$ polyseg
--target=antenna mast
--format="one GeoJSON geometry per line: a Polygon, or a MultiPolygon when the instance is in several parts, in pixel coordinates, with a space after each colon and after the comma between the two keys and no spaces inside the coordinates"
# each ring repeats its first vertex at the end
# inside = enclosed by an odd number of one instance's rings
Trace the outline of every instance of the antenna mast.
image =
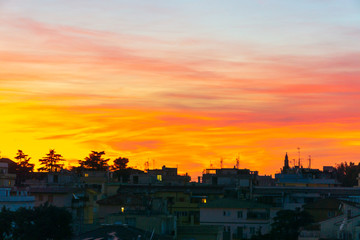
{"type": "Polygon", "coordinates": [[[222,170],[223,166],[223,158],[221,158],[220,161],[220,167],[222,170]]]}
{"type": "Polygon", "coordinates": [[[298,158],[299,156],[298,161],[298,165],[299,169],[301,165],[300,154],[300,147],[296,148],[298,149],[298,158]]]}
{"type": "Polygon", "coordinates": [[[149,161],[146,161],[144,165],[145,170],[148,171],[149,169],[149,161]]]}
{"type": "Polygon", "coordinates": [[[239,153],[236,159],[236,168],[239,169],[240,161],[240,156],[239,153]]]}
{"type": "Polygon", "coordinates": [[[309,163],[309,167],[308,167],[310,170],[311,166],[311,155],[309,155],[309,160],[308,158],[309,163]]]}

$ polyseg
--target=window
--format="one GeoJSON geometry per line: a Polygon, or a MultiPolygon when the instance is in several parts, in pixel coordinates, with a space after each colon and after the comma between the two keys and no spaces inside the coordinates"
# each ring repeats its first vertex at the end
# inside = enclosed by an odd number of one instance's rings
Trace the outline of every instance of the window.
{"type": "Polygon", "coordinates": [[[206,203],[206,201],[207,203],[206,198],[202,198],[201,202],[204,203],[206,203]]]}
{"type": "Polygon", "coordinates": [[[129,225],[129,226],[136,227],[136,218],[128,217],[130,218],[125,218],[125,223],[129,225]]]}
{"type": "Polygon", "coordinates": [[[138,184],[139,182],[139,176],[133,176],[133,182],[134,184],[138,184]]]}
{"type": "Polygon", "coordinates": [[[238,219],[239,218],[243,218],[243,212],[242,211],[238,211],[237,214],[238,219]]]}
{"type": "Polygon", "coordinates": [[[335,211],[328,211],[328,217],[334,217],[335,215],[335,211]]]}
{"type": "Polygon", "coordinates": [[[230,216],[230,214],[231,216],[230,211],[223,211],[223,216],[230,216]]]}
{"type": "Polygon", "coordinates": [[[237,227],[237,236],[238,238],[242,238],[243,236],[243,227],[237,227]]]}
{"type": "Polygon", "coordinates": [[[186,217],[188,214],[188,212],[184,211],[176,211],[174,212],[177,217],[186,217]]]}
{"type": "Polygon", "coordinates": [[[158,181],[162,181],[162,175],[157,175],[157,179],[158,181]]]}

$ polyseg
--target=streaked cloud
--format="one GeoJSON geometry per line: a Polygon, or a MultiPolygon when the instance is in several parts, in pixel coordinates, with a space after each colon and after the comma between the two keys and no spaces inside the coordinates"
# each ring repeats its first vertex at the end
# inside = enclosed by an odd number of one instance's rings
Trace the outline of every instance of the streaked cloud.
{"type": "Polygon", "coordinates": [[[257,169],[262,173],[273,173],[281,167],[284,151],[296,156],[298,145],[302,148],[305,156],[313,155],[317,167],[342,161],[356,161],[360,130],[358,122],[360,112],[357,104],[360,97],[360,48],[357,42],[359,18],[351,7],[353,2],[340,6],[334,0],[326,6],[319,2],[288,3],[272,5],[266,2],[233,2],[221,5],[213,0],[203,9],[201,0],[195,5],[179,2],[130,3],[125,1],[112,2],[114,10],[96,2],[44,4],[38,8],[15,1],[1,5],[0,14],[0,108],[3,139],[0,143],[2,155],[12,157],[20,148],[36,160],[53,147],[72,163],[84,158],[91,150],[104,150],[112,158],[122,156],[130,158],[130,165],[142,168],[145,161],[155,159],[158,165],[179,166],[181,172],[191,168],[194,175],[223,158],[226,166],[231,167],[240,153],[242,167],[257,169]],[[306,11],[323,7],[340,9],[331,19],[324,11],[306,11]],[[71,8],[79,4],[95,5],[104,10],[71,8]],[[68,9],[68,17],[59,15],[57,11],[68,9]],[[293,8],[294,13],[291,17],[284,8],[293,8]],[[234,7],[242,7],[242,15],[235,12],[234,7]],[[265,15],[261,14],[264,9],[268,9],[265,15]]]}

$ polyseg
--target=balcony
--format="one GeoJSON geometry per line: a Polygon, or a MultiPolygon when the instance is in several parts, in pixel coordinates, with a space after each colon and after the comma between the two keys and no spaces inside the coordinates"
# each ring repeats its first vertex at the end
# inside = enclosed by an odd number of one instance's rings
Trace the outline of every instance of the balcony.
{"type": "Polygon", "coordinates": [[[35,197],[33,196],[0,196],[0,202],[33,202],[35,201],[35,197]]]}

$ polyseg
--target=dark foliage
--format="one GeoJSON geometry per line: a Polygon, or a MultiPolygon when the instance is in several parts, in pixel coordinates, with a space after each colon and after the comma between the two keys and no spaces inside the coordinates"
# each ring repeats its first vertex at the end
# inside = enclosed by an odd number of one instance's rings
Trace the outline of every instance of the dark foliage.
{"type": "Polygon", "coordinates": [[[15,158],[17,161],[17,170],[16,168],[17,173],[26,173],[33,172],[34,166],[34,164],[29,163],[30,157],[27,156],[29,155],[24,154],[22,150],[18,150],[17,154],[15,157],[15,158]]]}
{"type": "Polygon", "coordinates": [[[50,149],[48,155],[47,153],[45,158],[44,156],[41,160],[40,158],[39,160],[42,166],[43,164],[44,166],[38,169],[39,171],[54,172],[59,172],[62,168],[63,170],[63,164],[60,164],[61,161],[65,161],[64,160],[61,154],[56,154],[54,149],[50,149]]]}
{"type": "Polygon", "coordinates": [[[85,158],[85,161],[79,161],[80,165],[80,168],[87,170],[104,171],[106,171],[108,168],[109,167],[107,161],[108,163],[109,159],[105,159],[101,156],[105,155],[105,152],[103,151],[100,152],[92,151],[92,153],[90,153],[88,157],[85,158]]]}
{"type": "Polygon", "coordinates": [[[303,227],[311,225],[313,222],[311,215],[304,211],[294,210],[296,211],[290,210],[282,210],[277,213],[271,226],[271,233],[264,235],[259,234],[252,237],[252,240],[297,240],[300,231],[303,227]]]}
{"type": "Polygon", "coordinates": [[[69,239],[72,235],[71,220],[72,222],[71,214],[67,211],[65,209],[53,206],[43,205],[32,209],[24,208],[20,208],[16,211],[12,212],[4,208],[0,213],[0,239],[29,240],[43,240],[52,239],[56,240],[69,239]]]}
{"type": "Polygon", "coordinates": [[[357,179],[358,175],[360,172],[360,163],[357,165],[354,164],[356,163],[350,162],[349,165],[346,161],[345,163],[342,163],[336,166],[337,172],[337,176],[338,180],[342,183],[342,186],[347,187],[352,187],[357,185],[358,184],[357,179]]]}
{"type": "Polygon", "coordinates": [[[112,170],[115,171],[122,170],[127,168],[127,165],[129,161],[127,158],[118,157],[120,158],[115,159],[114,161],[114,165],[112,166],[112,170]]]}
{"type": "Polygon", "coordinates": [[[120,180],[123,182],[128,182],[130,178],[130,169],[127,168],[127,163],[130,161],[126,158],[118,157],[120,158],[118,158],[114,160],[114,164],[111,168],[114,172],[115,177],[120,181],[120,180]]]}
{"type": "Polygon", "coordinates": [[[1,209],[0,216],[0,240],[10,239],[12,233],[11,229],[12,227],[12,223],[14,219],[14,213],[7,209],[6,210],[5,206],[1,209]]]}

